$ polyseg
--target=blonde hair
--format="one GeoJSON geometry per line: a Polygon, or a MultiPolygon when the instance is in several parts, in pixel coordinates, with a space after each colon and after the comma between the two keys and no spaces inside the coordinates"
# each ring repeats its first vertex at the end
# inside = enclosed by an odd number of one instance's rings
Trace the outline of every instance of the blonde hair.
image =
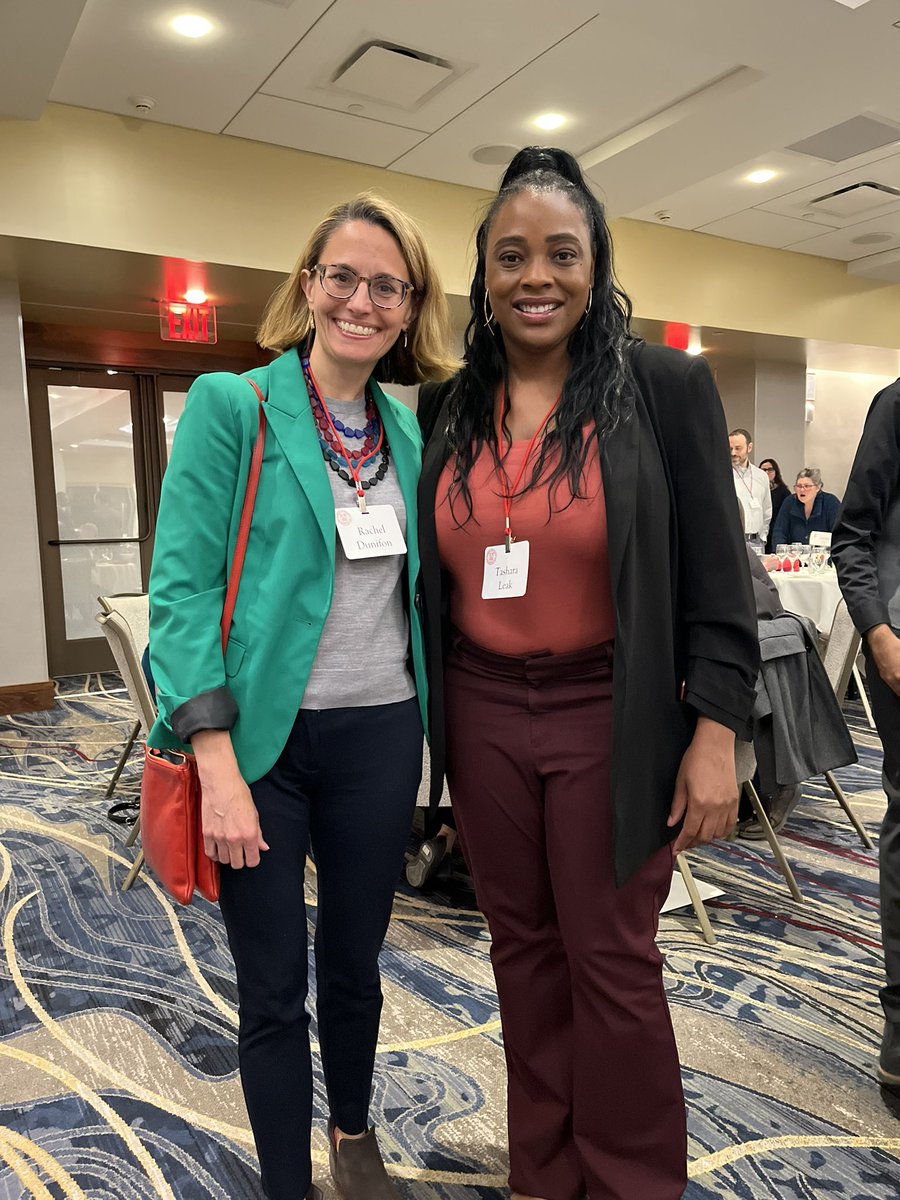
{"type": "Polygon", "coordinates": [[[315,324],[302,284],[302,272],[315,269],[329,239],[340,226],[353,221],[361,221],[383,229],[394,238],[404,258],[415,291],[406,302],[415,305],[415,315],[407,333],[406,344],[401,337],[375,367],[373,374],[381,381],[406,385],[446,380],[457,372],[459,365],[450,352],[450,320],[449,307],[423,233],[415,222],[395,205],[374,193],[367,192],[331,209],[314,230],[290,275],[274,292],[268,303],[256,339],[262,347],[281,352],[295,346],[310,346],[315,324]]]}

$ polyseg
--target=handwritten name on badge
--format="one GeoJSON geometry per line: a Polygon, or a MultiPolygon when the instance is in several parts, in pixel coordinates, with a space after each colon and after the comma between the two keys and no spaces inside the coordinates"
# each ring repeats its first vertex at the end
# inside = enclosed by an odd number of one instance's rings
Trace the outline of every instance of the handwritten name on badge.
{"type": "Polygon", "coordinates": [[[482,599],[512,598],[525,596],[527,587],[530,545],[528,541],[512,542],[511,549],[507,552],[505,545],[487,547],[485,551],[482,599]]]}
{"type": "Polygon", "coordinates": [[[351,560],[406,554],[407,548],[395,510],[391,505],[369,505],[367,513],[361,513],[358,509],[342,508],[335,511],[336,526],[345,555],[351,560]]]}

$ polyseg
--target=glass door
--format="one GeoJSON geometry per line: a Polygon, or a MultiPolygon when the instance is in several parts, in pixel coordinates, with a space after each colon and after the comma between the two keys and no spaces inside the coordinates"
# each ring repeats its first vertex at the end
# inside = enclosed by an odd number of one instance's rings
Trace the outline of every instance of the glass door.
{"type": "Polygon", "coordinates": [[[38,514],[50,672],[55,676],[114,668],[112,657],[95,619],[98,596],[142,592],[146,589],[154,506],[151,501],[153,446],[158,440],[155,404],[144,401],[146,391],[136,375],[123,372],[50,369],[29,370],[29,389],[38,496],[38,514]]]}

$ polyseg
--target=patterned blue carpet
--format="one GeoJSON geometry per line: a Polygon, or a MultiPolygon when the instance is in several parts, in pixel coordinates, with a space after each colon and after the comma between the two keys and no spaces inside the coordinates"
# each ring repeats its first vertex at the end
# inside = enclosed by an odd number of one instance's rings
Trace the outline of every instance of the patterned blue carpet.
{"type": "MultiPolygon", "coordinates": [[[[252,1200],[261,1196],[236,1069],[235,991],[219,913],[205,902],[177,911],[144,875],[128,894],[118,890],[131,860],[123,829],[107,820],[103,792],[131,723],[131,710],[115,675],[65,680],[53,712],[0,719],[0,1200],[252,1200]]],[[[694,872],[724,891],[709,907],[718,942],[707,947],[690,910],[664,917],[660,937],[689,1105],[691,1200],[837,1197],[841,1200],[895,1200],[900,1194],[900,1103],[872,1080],[881,1024],[876,990],[881,979],[875,855],[863,849],[823,784],[811,784],[782,839],[806,899],[793,903],[764,845],[730,842],[691,855],[694,872]]],[[[390,1166],[407,1200],[496,1200],[505,1194],[503,1066],[486,931],[464,881],[449,881],[427,898],[400,887],[383,961],[386,999],[373,1109],[390,1166]]],[[[838,775],[873,836],[884,808],[878,742],[851,707],[850,719],[861,762],[838,775]]],[[[316,1175],[328,1198],[323,1094],[317,1095],[316,1175]]],[[[118,789],[124,796],[137,791],[136,753],[118,789]]],[[[310,919],[315,917],[315,874],[306,880],[310,919]]]]}

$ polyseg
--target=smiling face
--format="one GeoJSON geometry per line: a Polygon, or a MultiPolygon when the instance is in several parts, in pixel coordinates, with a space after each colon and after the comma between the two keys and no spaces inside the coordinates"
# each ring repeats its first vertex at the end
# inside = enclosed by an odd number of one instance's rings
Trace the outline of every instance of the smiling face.
{"type": "Polygon", "coordinates": [[[585,315],[595,268],[587,222],[581,210],[560,192],[525,191],[511,196],[497,213],[489,230],[486,249],[485,283],[489,293],[489,301],[508,352],[546,353],[566,346],[571,335],[585,315]]]}
{"type": "MultiPolygon", "coordinates": [[[[315,372],[344,374],[355,369],[368,374],[410,325],[414,317],[413,297],[409,292],[398,308],[386,309],[376,306],[370,299],[366,282],[361,282],[353,295],[346,299],[336,299],[326,294],[317,271],[304,271],[300,279],[315,321],[316,335],[310,358],[315,372]]],[[[340,226],[327,241],[320,255],[320,263],[351,268],[358,275],[373,278],[386,275],[411,283],[409,270],[397,241],[386,230],[364,221],[352,221],[340,226]]]]}

